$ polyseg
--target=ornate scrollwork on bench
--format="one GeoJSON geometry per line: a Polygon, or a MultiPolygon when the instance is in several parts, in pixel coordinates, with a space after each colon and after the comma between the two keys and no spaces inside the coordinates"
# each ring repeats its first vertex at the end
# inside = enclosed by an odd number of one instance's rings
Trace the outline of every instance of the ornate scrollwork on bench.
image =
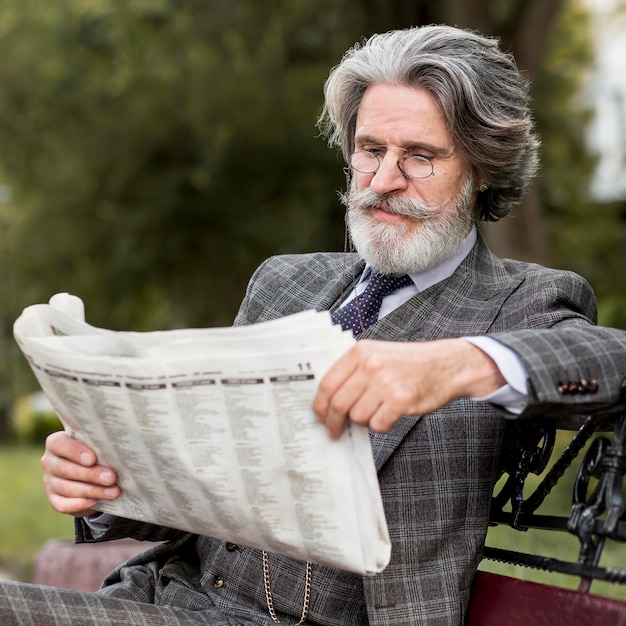
{"type": "Polygon", "coordinates": [[[581,419],[578,431],[572,431],[571,441],[557,459],[548,467],[555,445],[557,430],[564,430],[555,418],[520,420],[514,424],[515,437],[503,454],[502,467],[506,478],[503,485],[493,496],[490,520],[492,525],[505,524],[522,531],[530,528],[568,532],[577,537],[580,544],[578,562],[569,562],[554,558],[491,547],[485,547],[485,558],[555,572],[581,577],[580,591],[587,591],[593,579],[626,584],[626,568],[602,567],[599,563],[606,539],[626,541],[626,504],[623,493],[623,484],[626,471],[626,393],[623,393],[625,402],[618,406],[592,413],[581,419]],[[569,517],[537,514],[538,509],[569,467],[579,463],[579,468],[572,494],[572,502],[569,517]],[[528,496],[527,478],[531,473],[544,476],[528,496]],[[582,460],[578,457],[589,442],[591,442],[582,460]]]}

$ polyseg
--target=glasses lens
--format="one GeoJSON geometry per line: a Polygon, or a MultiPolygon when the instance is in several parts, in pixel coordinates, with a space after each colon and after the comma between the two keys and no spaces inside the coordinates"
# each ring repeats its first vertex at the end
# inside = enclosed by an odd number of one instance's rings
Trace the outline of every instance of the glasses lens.
{"type": "Polygon", "coordinates": [[[401,168],[407,176],[414,178],[426,178],[432,175],[433,171],[433,165],[431,161],[421,156],[415,156],[407,157],[402,161],[401,168]]]}
{"type": "Polygon", "coordinates": [[[366,151],[360,151],[353,153],[350,161],[351,167],[355,170],[362,173],[375,173],[378,169],[380,164],[377,156],[370,152],[366,151]]]}

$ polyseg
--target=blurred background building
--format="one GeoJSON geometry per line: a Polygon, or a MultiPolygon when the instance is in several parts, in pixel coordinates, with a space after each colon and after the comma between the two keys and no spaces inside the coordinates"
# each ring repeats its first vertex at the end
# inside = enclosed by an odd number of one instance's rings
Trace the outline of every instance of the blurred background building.
{"type": "Polygon", "coordinates": [[[595,67],[586,89],[586,96],[593,106],[594,114],[589,126],[588,139],[590,148],[599,155],[599,161],[591,185],[592,195],[600,201],[626,201],[626,2],[622,0],[586,0],[588,5],[593,12],[593,28],[596,50],[595,67]]]}

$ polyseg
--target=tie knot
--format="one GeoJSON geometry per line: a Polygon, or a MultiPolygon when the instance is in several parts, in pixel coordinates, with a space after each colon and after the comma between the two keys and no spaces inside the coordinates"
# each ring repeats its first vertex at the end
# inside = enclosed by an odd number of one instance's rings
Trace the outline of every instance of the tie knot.
{"type": "Polygon", "coordinates": [[[365,292],[377,298],[381,299],[390,294],[412,283],[411,279],[408,275],[384,274],[373,271],[367,286],[365,292]]]}
{"type": "Polygon", "coordinates": [[[345,330],[352,330],[355,337],[359,336],[361,332],[377,320],[382,301],[384,297],[403,287],[410,285],[412,281],[408,275],[381,274],[373,271],[366,288],[361,294],[332,314],[332,318],[335,323],[340,323],[345,330]]]}

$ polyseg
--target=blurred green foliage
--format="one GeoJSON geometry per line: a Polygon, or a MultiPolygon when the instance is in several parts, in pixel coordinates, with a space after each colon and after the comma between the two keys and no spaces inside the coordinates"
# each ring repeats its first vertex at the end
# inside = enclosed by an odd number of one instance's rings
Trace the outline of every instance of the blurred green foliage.
{"type": "MultiPolygon", "coordinates": [[[[342,164],[317,135],[315,124],[322,102],[322,85],[329,68],[356,37],[347,28],[347,1],[296,2],[133,0],[61,0],[51,4],[42,0],[8,0],[0,6],[0,171],[12,199],[0,205],[0,312],[5,355],[16,354],[11,342],[11,324],[25,305],[46,301],[56,291],[70,291],[85,299],[88,320],[96,325],[137,330],[231,323],[249,277],[260,261],[271,254],[343,247],[343,214],[334,191],[343,185],[342,164]]],[[[18,354],[16,367],[1,378],[17,395],[34,387],[34,381],[18,354]]]]}
{"type": "Polygon", "coordinates": [[[231,323],[252,268],[271,253],[342,245],[342,216],[334,191],[342,182],[341,166],[330,157],[323,141],[316,138],[315,122],[321,106],[323,77],[348,43],[335,34],[343,3],[326,1],[324,11],[305,2],[141,1],[30,0],[5,3],[1,9],[3,58],[0,70],[0,163],[14,196],[14,205],[5,217],[12,242],[11,267],[20,304],[42,300],[58,290],[71,290],[86,298],[89,318],[113,327],[147,328],[231,323]]]}
{"type": "Polygon", "coordinates": [[[47,436],[62,429],[61,421],[50,405],[44,393],[40,391],[30,394],[21,396],[15,403],[12,422],[13,432],[17,443],[24,445],[43,445],[47,436]]]}
{"type": "Polygon", "coordinates": [[[542,155],[543,167],[538,178],[553,265],[573,270],[586,277],[592,285],[598,299],[600,324],[626,328],[626,198],[622,202],[600,203],[590,197],[589,184],[598,158],[586,148],[585,135],[592,111],[583,95],[586,80],[593,67],[594,52],[589,13],[574,2],[561,12],[554,26],[548,53],[544,59],[542,70],[534,84],[534,95],[537,126],[543,142],[542,155]]]}
{"type": "Polygon", "coordinates": [[[13,578],[21,580],[30,580],[34,559],[37,553],[50,538],[72,539],[74,528],[72,518],[58,513],[52,509],[46,498],[39,460],[43,451],[42,446],[0,446],[0,475],[4,478],[0,491],[0,570],[13,578]]]}

